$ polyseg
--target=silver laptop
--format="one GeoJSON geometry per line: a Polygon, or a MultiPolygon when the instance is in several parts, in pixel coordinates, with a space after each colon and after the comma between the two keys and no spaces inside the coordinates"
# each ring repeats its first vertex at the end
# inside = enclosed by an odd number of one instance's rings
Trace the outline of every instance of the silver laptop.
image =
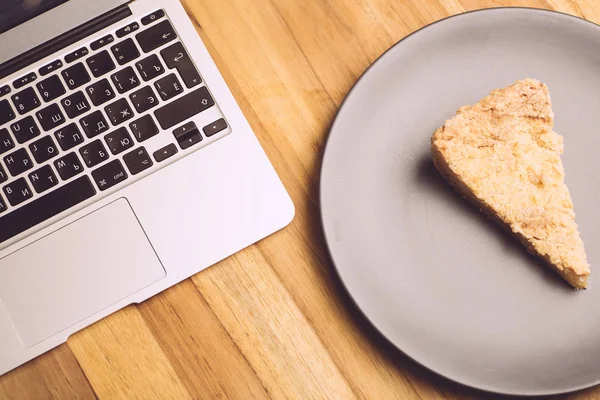
{"type": "Polygon", "coordinates": [[[66,341],[71,334],[128,305],[142,301],[287,225],[294,216],[293,204],[178,0],[2,0],[0,7],[0,375],[66,341]]]}

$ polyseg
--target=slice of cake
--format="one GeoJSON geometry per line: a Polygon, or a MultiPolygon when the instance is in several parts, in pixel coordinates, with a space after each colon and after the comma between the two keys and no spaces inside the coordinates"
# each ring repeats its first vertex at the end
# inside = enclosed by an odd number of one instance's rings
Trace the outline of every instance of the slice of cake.
{"type": "Polygon", "coordinates": [[[554,118],[548,87],[536,80],[527,79],[505,88],[496,90],[477,104],[460,108],[455,116],[433,133],[432,142],[433,162],[439,171],[459,193],[473,202],[486,214],[509,228],[527,248],[530,252],[540,256],[569,283],[577,289],[587,288],[590,269],[576,222],[570,193],[564,182],[564,170],[560,156],[563,151],[563,138],[553,131],[554,118]]]}

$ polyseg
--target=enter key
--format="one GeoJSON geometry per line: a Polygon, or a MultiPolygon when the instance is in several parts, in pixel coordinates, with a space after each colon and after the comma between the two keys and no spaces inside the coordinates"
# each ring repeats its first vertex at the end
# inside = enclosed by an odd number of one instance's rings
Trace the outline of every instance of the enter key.
{"type": "Polygon", "coordinates": [[[161,55],[169,69],[177,69],[183,80],[187,88],[191,88],[199,85],[202,81],[201,77],[181,42],[177,42],[161,51],[161,55]]]}

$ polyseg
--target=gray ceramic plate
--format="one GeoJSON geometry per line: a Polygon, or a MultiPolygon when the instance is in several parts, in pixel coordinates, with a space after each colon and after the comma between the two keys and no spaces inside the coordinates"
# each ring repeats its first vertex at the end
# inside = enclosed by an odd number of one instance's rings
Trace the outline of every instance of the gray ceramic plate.
{"type": "Polygon", "coordinates": [[[592,267],[600,262],[600,116],[600,27],[576,18],[547,11],[509,8],[468,13],[433,24],[404,39],[373,64],[349,94],[332,127],[323,162],[321,181],[321,200],[323,224],[330,253],[346,288],[364,314],[385,337],[417,362],[453,380],[488,391],[522,395],[562,393],[600,383],[600,283],[587,290],[575,292],[525,252],[523,248],[449,189],[431,166],[430,135],[462,105],[475,103],[494,89],[530,76],[549,84],[556,117],[555,130],[564,136],[566,150],[563,159],[578,221],[592,267]]]}

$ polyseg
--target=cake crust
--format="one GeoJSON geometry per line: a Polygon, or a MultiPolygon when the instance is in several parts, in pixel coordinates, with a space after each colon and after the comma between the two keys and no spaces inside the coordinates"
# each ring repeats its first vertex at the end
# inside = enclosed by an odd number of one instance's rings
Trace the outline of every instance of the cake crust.
{"type": "Polygon", "coordinates": [[[590,269],[575,219],[573,204],[569,191],[564,182],[564,168],[560,157],[563,151],[563,138],[553,131],[554,119],[548,87],[535,79],[525,79],[505,88],[496,90],[475,105],[460,108],[455,116],[434,132],[431,143],[434,164],[443,177],[464,197],[476,204],[484,213],[506,227],[527,247],[528,251],[539,256],[577,290],[587,287],[590,269]]]}

